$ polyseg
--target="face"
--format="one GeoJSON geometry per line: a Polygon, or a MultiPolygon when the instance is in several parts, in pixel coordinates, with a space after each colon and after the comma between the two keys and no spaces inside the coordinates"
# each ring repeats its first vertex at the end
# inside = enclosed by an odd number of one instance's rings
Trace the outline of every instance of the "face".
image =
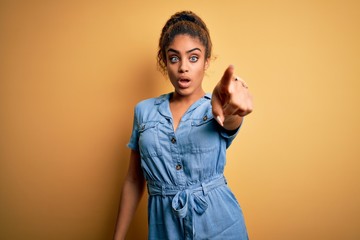
{"type": "Polygon", "coordinates": [[[194,97],[196,98],[204,96],[204,92],[202,88],[202,82],[204,75],[209,63],[209,59],[205,59],[205,48],[198,38],[194,38],[188,35],[177,35],[166,50],[166,65],[168,74],[171,82],[175,89],[174,97],[194,97]]]}

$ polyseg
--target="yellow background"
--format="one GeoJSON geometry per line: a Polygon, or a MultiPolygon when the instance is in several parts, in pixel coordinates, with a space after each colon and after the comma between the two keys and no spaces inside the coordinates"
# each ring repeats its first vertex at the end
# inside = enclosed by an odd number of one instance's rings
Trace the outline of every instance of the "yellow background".
{"type": "MultiPolygon", "coordinates": [[[[125,146],[130,136],[134,105],[143,98],[153,97],[172,90],[170,84],[156,70],[157,43],[161,28],[170,15],[179,10],[192,10],[200,15],[208,25],[212,36],[216,60],[212,61],[203,85],[209,93],[229,64],[234,64],[238,75],[246,80],[254,96],[255,110],[245,121],[242,130],[228,152],[227,179],[243,208],[250,237],[256,240],[275,239],[279,240],[316,239],[360,239],[360,174],[359,113],[360,93],[360,4],[356,1],[337,0],[309,1],[264,0],[260,1],[189,1],[185,0],[169,1],[11,1],[1,0],[0,8],[0,239],[10,240],[25,239],[87,239],[111,239],[116,217],[121,186],[128,165],[129,151],[125,146]]],[[[146,239],[146,197],[144,197],[129,232],[128,239],[146,239]]]]}

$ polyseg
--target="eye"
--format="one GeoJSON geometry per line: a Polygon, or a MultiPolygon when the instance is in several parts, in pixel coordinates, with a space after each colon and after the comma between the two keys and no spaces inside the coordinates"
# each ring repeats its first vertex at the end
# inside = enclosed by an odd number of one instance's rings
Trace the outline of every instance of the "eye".
{"type": "Polygon", "coordinates": [[[198,56],[191,56],[189,60],[191,61],[189,62],[197,62],[199,58],[198,56]]]}
{"type": "Polygon", "coordinates": [[[170,55],[169,60],[171,63],[175,63],[179,61],[179,58],[176,56],[171,56],[170,55]]]}

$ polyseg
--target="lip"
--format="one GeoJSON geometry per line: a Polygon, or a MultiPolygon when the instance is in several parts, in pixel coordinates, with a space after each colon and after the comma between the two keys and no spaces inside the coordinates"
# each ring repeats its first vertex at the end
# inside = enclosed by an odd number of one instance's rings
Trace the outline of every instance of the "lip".
{"type": "Polygon", "coordinates": [[[191,82],[191,80],[189,78],[185,77],[179,77],[178,80],[178,84],[180,88],[188,88],[190,86],[191,82]]]}

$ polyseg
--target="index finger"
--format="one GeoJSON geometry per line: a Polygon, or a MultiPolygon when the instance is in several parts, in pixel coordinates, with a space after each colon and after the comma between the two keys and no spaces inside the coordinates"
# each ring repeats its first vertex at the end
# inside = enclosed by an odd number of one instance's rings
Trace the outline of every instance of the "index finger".
{"type": "Polygon", "coordinates": [[[230,65],[225,71],[220,81],[221,87],[222,89],[227,88],[230,84],[232,80],[234,72],[234,66],[232,65],[230,65]]]}

